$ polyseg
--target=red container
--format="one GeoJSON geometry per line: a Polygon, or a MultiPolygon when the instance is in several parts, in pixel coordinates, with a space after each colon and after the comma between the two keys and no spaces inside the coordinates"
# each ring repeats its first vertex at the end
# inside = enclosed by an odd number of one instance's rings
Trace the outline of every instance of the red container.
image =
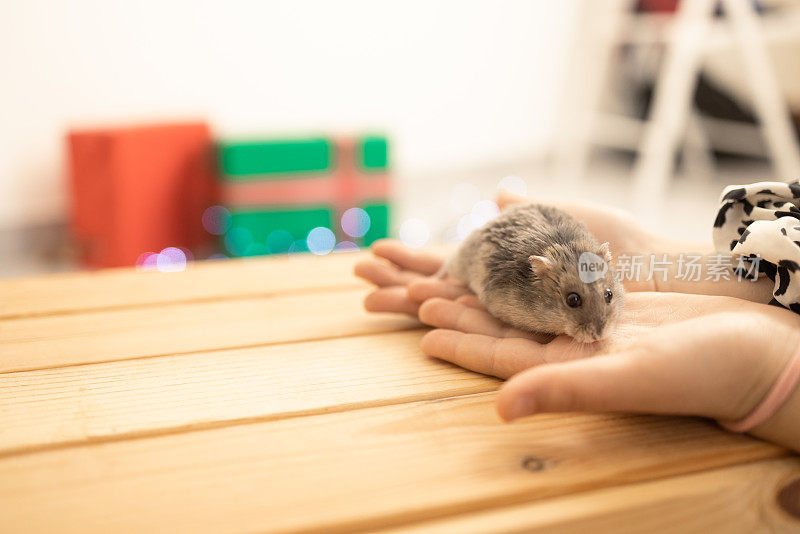
{"type": "Polygon", "coordinates": [[[78,131],[72,131],[67,135],[69,168],[72,203],[71,224],[81,260],[88,266],[107,267],[133,265],[142,253],[159,251],[170,246],[196,250],[209,242],[212,237],[202,227],[202,213],[215,202],[216,184],[210,131],[205,123],[184,123],[78,131]]]}

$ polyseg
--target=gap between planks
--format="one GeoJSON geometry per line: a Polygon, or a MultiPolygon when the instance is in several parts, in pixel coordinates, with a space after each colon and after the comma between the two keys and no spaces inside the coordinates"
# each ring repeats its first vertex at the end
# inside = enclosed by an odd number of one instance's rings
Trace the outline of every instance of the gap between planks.
{"type": "Polygon", "coordinates": [[[592,490],[539,501],[456,515],[422,523],[411,524],[378,531],[382,534],[492,534],[541,533],[584,534],[588,532],[630,533],[717,532],[800,532],[800,517],[793,516],[779,506],[776,496],[791,481],[800,479],[800,457],[782,459],[764,460],[685,475],[678,475],[657,480],[592,490]]]}
{"type": "Polygon", "coordinates": [[[293,289],[289,291],[278,290],[266,292],[254,292],[246,294],[225,295],[204,297],[175,299],[167,301],[134,303],[71,309],[67,310],[38,312],[14,315],[0,315],[0,320],[30,319],[79,314],[88,312],[97,313],[111,312],[125,310],[157,309],[163,307],[178,304],[188,305],[213,303],[223,301],[232,301],[255,300],[276,297],[290,293],[296,295],[342,291],[350,289],[355,290],[367,287],[366,283],[354,280],[351,284],[346,283],[335,285],[293,289]]]}
{"type": "Polygon", "coordinates": [[[51,369],[0,374],[0,457],[91,442],[103,442],[351,410],[359,408],[430,400],[496,390],[501,381],[425,356],[418,347],[425,330],[403,332],[200,353],[51,369]]]}
{"type": "Polygon", "coordinates": [[[156,528],[204,532],[224,530],[285,532],[307,530],[338,531],[386,527],[695,472],[787,455],[784,449],[744,436],[727,433],[707,422],[692,418],[575,414],[542,415],[507,426],[499,422],[494,411],[494,392],[437,401],[359,409],[345,412],[39,452],[0,459],[0,502],[6,522],[12,529],[30,531],[140,531],[156,528]]]}
{"type": "Polygon", "coordinates": [[[4,320],[0,329],[0,373],[56,367],[231,348],[344,337],[417,328],[421,324],[415,319],[395,314],[372,314],[363,310],[362,301],[368,290],[342,290],[335,292],[281,295],[269,298],[237,300],[199,304],[166,305],[153,309],[122,310],[110,312],[93,312],[26,319],[4,320]]]}
{"type": "MultiPolygon", "coordinates": [[[[119,268],[56,274],[0,280],[0,319],[24,318],[90,311],[123,309],[127,308],[234,299],[257,295],[271,295],[347,288],[368,287],[367,283],[354,276],[353,269],[360,260],[374,257],[367,251],[337,253],[321,256],[306,254],[232,259],[223,261],[206,261],[190,262],[185,271],[174,273],[163,273],[155,271],[138,271],[134,268],[119,268]]],[[[432,245],[423,249],[427,253],[444,257],[453,250],[453,245],[432,245]]]]}
{"type": "Polygon", "coordinates": [[[135,307],[243,298],[254,295],[268,295],[334,288],[366,287],[366,283],[354,277],[353,268],[358,261],[370,256],[365,252],[327,255],[323,257],[310,255],[236,259],[223,261],[202,261],[188,264],[186,271],[171,273],[152,271],[141,272],[131,267],[0,280],[0,319],[24,318],[91,311],[112,310],[135,307]]]}

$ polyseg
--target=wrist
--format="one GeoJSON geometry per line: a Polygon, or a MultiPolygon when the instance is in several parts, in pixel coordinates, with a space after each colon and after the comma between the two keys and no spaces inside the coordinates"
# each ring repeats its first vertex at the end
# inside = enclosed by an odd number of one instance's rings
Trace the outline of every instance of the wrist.
{"type": "Polygon", "coordinates": [[[797,379],[800,345],[800,331],[796,314],[789,321],[785,316],[765,317],[758,318],[771,320],[771,328],[764,324],[751,323],[751,332],[759,331],[759,335],[753,335],[748,338],[761,342],[761,351],[751,351],[746,354],[756,357],[747,358],[753,369],[750,380],[741,389],[742,393],[734,404],[734,417],[722,425],[730,430],[747,432],[755,436],[800,452],[800,394],[797,379]],[[751,424],[757,425],[748,429],[751,424]]]}
{"type": "Polygon", "coordinates": [[[741,341],[740,350],[748,350],[746,359],[751,370],[748,379],[742,384],[738,401],[733,404],[734,412],[729,420],[737,421],[742,420],[754,412],[774,388],[779,378],[800,348],[800,330],[793,320],[786,323],[778,322],[769,316],[760,317],[752,323],[747,342],[741,341]]]}
{"type": "Polygon", "coordinates": [[[797,452],[800,452],[800,388],[796,387],[789,397],[770,419],[750,431],[750,434],[765,440],[781,445],[797,452]]]}

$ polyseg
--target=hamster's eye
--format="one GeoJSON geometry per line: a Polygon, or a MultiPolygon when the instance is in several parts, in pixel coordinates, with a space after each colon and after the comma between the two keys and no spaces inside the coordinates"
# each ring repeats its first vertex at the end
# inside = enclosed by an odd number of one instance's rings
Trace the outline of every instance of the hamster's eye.
{"type": "Polygon", "coordinates": [[[605,289],[604,294],[604,299],[606,303],[610,303],[612,301],[613,295],[612,291],[609,289],[605,289]]]}
{"type": "Polygon", "coordinates": [[[574,292],[568,294],[565,299],[568,306],[572,308],[577,308],[581,306],[582,302],[581,296],[574,292]]]}

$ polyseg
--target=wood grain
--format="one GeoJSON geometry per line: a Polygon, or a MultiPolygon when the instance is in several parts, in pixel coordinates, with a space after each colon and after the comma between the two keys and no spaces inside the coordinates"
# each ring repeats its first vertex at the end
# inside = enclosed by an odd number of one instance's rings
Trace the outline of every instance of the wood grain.
{"type": "Polygon", "coordinates": [[[498,388],[499,380],[466,371],[423,355],[418,346],[424,330],[186,355],[160,357],[0,375],[0,455],[71,443],[112,439],[260,420],[265,420],[490,391],[498,388]]]}
{"type": "Polygon", "coordinates": [[[568,414],[534,417],[511,426],[499,423],[494,412],[494,392],[445,400],[419,402],[147,438],[56,449],[0,459],[0,514],[11,531],[40,532],[100,531],[137,532],[148,530],[202,532],[340,530],[382,527],[715,468],[784,455],[783,449],[742,436],[727,433],[704,421],[685,418],[568,414]]]}
{"type": "Polygon", "coordinates": [[[350,290],[246,298],[231,300],[92,312],[2,320],[0,324],[0,373],[191,352],[359,335],[418,327],[420,323],[409,318],[391,314],[379,315],[365,312],[361,303],[368,290],[350,290]]]}
{"type": "Polygon", "coordinates": [[[776,489],[800,476],[800,460],[779,447],[724,431],[700,419],[613,415],[563,414],[537,416],[508,426],[499,422],[494,412],[496,380],[425,358],[418,348],[423,329],[410,318],[366,314],[360,304],[367,289],[350,274],[359,254],[325,257],[275,258],[192,265],[187,272],[167,274],[116,270],[0,282],[0,529],[4,532],[167,532],[338,531],[390,528],[412,532],[671,532],[676,527],[696,531],[797,531],[799,522],[776,508],[776,489]]]}
{"type": "Polygon", "coordinates": [[[7,318],[104,309],[125,308],[148,305],[204,301],[258,295],[262,296],[334,288],[354,288],[367,286],[352,274],[355,263],[368,256],[367,252],[315,256],[306,254],[228,260],[223,263],[216,261],[190,262],[184,272],[164,273],[156,271],[137,271],[133,267],[0,280],[0,318],[7,318]]]}
{"type": "Polygon", "coordinates": [[[790,481],[800,478],[800,458],[792,458],[769,460],[654,481],[580,493],[564,497],[456,516],[409,526],[382,530],[382,534],[484,534],[541,533],[584,534],[588,532],[606,532],[620,534],[692,532],[752,533],[757,532],[800,532],[800,520],[785,513],[776,503],[776,493],[790,481]]]}

